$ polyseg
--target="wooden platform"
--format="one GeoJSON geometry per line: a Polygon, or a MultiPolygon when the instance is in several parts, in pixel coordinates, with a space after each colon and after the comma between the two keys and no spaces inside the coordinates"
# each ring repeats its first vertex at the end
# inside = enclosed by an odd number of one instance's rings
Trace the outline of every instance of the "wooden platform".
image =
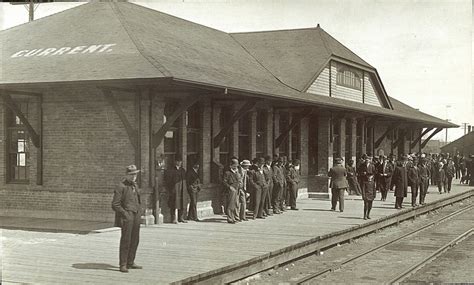
{"type": "MultiPolygon", "coordinates": [[[[20,283],[75,284],[91,283],[96,284],[157,284],[173,282],[249,260],[269,253],[313,238],[360,225],[368,221],[362,220],[363,204],[360,197],[349,196],[343,213],[330,211],[330,200],[302,199],[298,201],[299,211],[288,211],[281,215],[275,215],[264,220],[249,221],[236,224],[228,224],[223,216],[213,216],[201,222],[190,222],[186,224],[167,224],[156,226],[142,227],[140,243],[137,255],[136,263],[143,266],[143,270],[132,270],[127,274],[118,272],[118,246],[120,235],[119,229],[84,235],[63,233],[37,232],[5,229],[1,231],[3,271],[0,275],[3,279],[2,284],[20,283]]],[[[394,209],[393,193],[389,193],[389,202],[375,201],[371,216],[374,219],[390,215],[400,210],[394,209]]],[[[454,186],[451,194],[438,194],[435,188],[431,188],[426,200],[430,202],[472,190],[472,186],[454,186]]],[[[407,209],[411,209],[408,196],[404,204],[407,209]]]]}

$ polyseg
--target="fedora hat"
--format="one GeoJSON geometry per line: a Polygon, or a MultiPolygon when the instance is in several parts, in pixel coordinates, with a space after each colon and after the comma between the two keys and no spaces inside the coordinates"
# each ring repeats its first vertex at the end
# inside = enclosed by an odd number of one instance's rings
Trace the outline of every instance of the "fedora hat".
{"type": "Polygon", "coordinates": [[[139,171],[135,165],[130,165],[126,167],[126,174],[135,174],[141,171],[140,169],[139,171]]]}
{"type": "Polygon", "coordinates": [[[242,166],[251,166],[251,164],[249,160],[244,160],[239,164],[242,166]]]}

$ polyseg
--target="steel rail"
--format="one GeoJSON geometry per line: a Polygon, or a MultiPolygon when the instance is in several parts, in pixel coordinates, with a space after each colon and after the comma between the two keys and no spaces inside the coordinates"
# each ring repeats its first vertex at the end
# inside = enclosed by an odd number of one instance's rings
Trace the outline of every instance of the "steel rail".
{"type": "Polygon", "coordinates": [[[474,205],[469,205],[437,220],[405,234],[401,236],[395,238],[389,241],[378,246],[365,251],[353,257],[347,259],[334,265],[311,274],[300,279],[295,282],[295,284],[302,284],[308,281],[324,274],[330,272],[340,269],[344,265],[354,261],[362,257],[375,252],[378,250],[398,241],[422,231],[433,226],[443,222],[453,217],[461,214],[469,210],[474,207],[474,205]]]}
{"type": "Polygon", "coordinates": [[[427,264],[429,263],[447,250],[471,235],[474,230],[474,228],[471,228],[454,239],[447,243],[429,256],[424,259],[418,263],[412,266],[388,282],[388,284],[398,284],[427,264]]]}

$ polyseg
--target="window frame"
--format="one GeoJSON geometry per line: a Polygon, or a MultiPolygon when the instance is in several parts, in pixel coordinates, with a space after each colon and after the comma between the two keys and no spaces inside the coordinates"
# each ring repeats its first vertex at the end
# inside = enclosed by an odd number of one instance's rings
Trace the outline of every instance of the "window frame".
{"type": "Polygon", "coordinates": [[[360,91],[362,91],[362,79],[358,72],[352,68],[346,66],[342,66],[342,67],[337,68],[336,81],[336,85],[337,85],[349,88],[360,91]]]}
{"type": "MultiPolygon", "coordinates": [[[[30,152],[29,150],[31,145],[29,133],[26,126],[14,112],[8,108],[6,108],[5,117],[5,148],[6,184],[30,184],[30,152]],[[13,137],[12,132],[24,132],[23,144],[24,142],[23,152],[18,151],[18,138],[17,141],[17,150],[12,151],[13,141],[12,142],[13,137]],[[15,167],[24,167],[24,178],[14,178],[16,172],[14,169],[15,167]],[[18,154],[23,154],[25,155],[24,159],[25,165],[21,166],[18,165],[18,154]],[[16,154],[16,159],[11,158],[16,154]],[[14,159],[16,161],[14,166],[13,163],[14,159]]],[[[29,100],[15,100],[15,103],[27,119],[29,115],[29,100]]]]}

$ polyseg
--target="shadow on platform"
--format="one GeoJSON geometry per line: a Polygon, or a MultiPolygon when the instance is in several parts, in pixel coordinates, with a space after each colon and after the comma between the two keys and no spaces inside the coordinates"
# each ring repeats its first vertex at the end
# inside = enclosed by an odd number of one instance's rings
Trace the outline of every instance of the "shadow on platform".
{"type": "Polygon", "coordinates": [[[108,264],[102,263],[77,263],[72,265],[72,267],[76,269],[80,269],[99,270],[107,270],[118,271],[119,267],[108,264]]]}
{"type": "Polygon", "coordinates": [[[316,211],[329,212],[332,210],[328,209],[301,209],[304,211],[316,211]]]}

